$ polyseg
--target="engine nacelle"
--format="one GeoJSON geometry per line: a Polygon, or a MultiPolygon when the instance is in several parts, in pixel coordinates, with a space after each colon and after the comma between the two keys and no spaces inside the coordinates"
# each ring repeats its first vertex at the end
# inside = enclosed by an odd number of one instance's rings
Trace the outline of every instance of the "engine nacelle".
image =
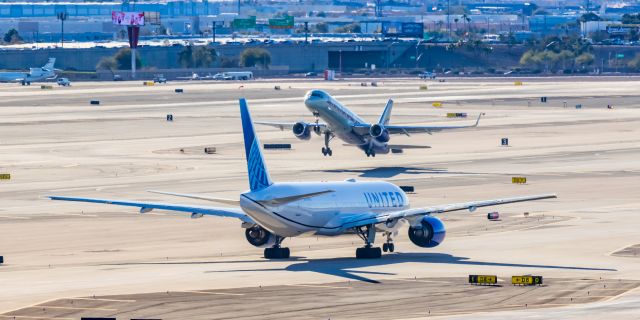
{"type": "Polygon", "coordinates": [[[440,219],[432,216],[424,216],[420,222],[420,226],[410,226],[408,233],[410,239],[416,246],[428,248],[435,247],[442,243],[445,237],[446,232],[444,224],[440,219]]]}
{"type": "Polygon", "coordinates": [[[252,245],[258,247],[264,247],[262,248],[270,247],[274,245],[276,241],[276,236],[267,230],[258,225],[253,226],[245,230],[245,235],[248,242],[252,245]]]}
{"type": "Polygon", "coordinates": [[[309,140],[311,131],[308,125],[302,122],[297,122],[299,123],[295,123],[292,129],[293,133],[298,139],[303,140],[309,140]]]}
{"type": "Polygon", "coordinates": [[[375,124],[370,127],[369,134],[377,140],[377,141],[382,142],[387,142],[391,139],[390,138],[388,131],[381,125],[379,124],[375,124]]]}

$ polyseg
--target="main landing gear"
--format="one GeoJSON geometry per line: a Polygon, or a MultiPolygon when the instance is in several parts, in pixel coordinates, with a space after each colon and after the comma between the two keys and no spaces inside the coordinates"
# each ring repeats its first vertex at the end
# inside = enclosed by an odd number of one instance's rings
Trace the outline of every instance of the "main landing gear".
{"type": "Polygon", "coordinates": [[[290,256],[290,249],[286,247],[281,247],[281,244],[284,239],[284,237],[276,236],[276,241],[274,245],[272,247],[264,249],[264,258],[269,259],[288,259],[290,256]]]}
{"type": "Polygon", "coordinates": [[[375,157],[376,155],[375,151],[373,149],[369,150],[370,149],[366,150],[365,151],[365,152],[368,158],[369,157],[375,157]]]}
{"type": "Polygon", "coordinates": [[[322,148],[322,152],[324,156],[332,156],[332,150],[329,146],[329,142],[333,139],[333,134],[332,136],[331,132],[328,131],[324,133],[325,139],[325,147],[322,148]]]}
{"type": "Polygon", "coordinates": [[[375,239],[375,225],[368,225],[365,227],[359,227],[355,229],[359,237],[365,241],[365,246],[361,248],[356,248],[356,259],[376,259],[381,258],[382,251],[380,247],[372,247],[375,239]]]}
{"type": "Polygon", "coordinates": [[[386,231],[384,235],[387,237],[385,244],[384,242],[382,249],[385,252],[394,252],[394,248],[395,249],[393,241],[391,237],[391,233],[386,231]]]}

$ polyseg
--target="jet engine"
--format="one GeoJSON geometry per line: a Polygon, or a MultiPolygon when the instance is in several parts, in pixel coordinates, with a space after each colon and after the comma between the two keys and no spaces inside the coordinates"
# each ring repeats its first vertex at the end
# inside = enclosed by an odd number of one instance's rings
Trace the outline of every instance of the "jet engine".
{"type": "Polygon", "coordinates": [[[292,129],[293,132],[296,137],[301,140],[309,140],[311,131],[308,125],[302,122],[299,122],[295,123],[292,129]]]}
{"type": "Polygon", "coordinates": [[[442,243],[445,237],[445,226],[441,220],[432,216],[424,216],[419,225],[417,226],[409,226],[408,234],[410,239],[416,246],[428,248],[435,247],[442,243]]]}
{"type": "Polygon", "coordinates": [[[256,224],[249,228],[245,229],[245,235],[248,242],[252,245],[258,247],[264,247],[262,248],[270,247],[274,245],[276,241],[276,236],[267,230],[256,224]]]}
{"type": "Polygon", "coordinates": [[[369,134],[379,142],[387,142],[391,139],[388,132],[382,125],[378,124],[374,124],[370,127],[369,134]]]}

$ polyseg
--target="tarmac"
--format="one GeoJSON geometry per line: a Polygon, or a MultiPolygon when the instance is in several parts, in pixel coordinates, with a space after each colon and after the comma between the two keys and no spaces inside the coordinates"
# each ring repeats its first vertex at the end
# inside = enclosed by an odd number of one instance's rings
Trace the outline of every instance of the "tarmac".
{"type": "Polygon", "coordinates": [[[0,266],[0,319],[78,319],[82,316],[116,316],[120,319],[141,318],[181,319],[282,318],[311,319],[418,319],[426,316],[483,319],[527,317],[534,319],[637,319],[640,308],[639,218],[640,178],[640,104],[637,78],[552,78],[548,79],[448,79],[444,82],[401,79],[376,80],[377,88],[364,79],[333,81],[283,79],[242,82],[173,82],[144,87],[141,82],[88,82],[50,89],[1,83],[0,89],[0,173],[11,173],[11,180],[0,180],[0,253],[6,262],[0,266]],[[365,119],[376,121],[389,98],[395,99],[392,124],[472,124],[480,112],[486,112],[478,128],[424,135],[393,136],[396,144],[425,144],[433,148],[367,158],[363,151],[332,141],[333,157],[321,156],[322,137],[300,142],[289,132],[257,126],[261,143],[292,143],[293,150],[265,150],[266,161],[274,181],[359,180],[380,179],[416,188],[409,196],[413,207],[541,193],[558,193],[558,199],[443,214],[448,233],[443,245],[430,249],[413,246],[403,229],[396,240],[396,252],[374,261],[354,259],[355,249],[363,244],[356,236],[285,239],[284,244],[291,248],[292,259],[271,262],[262,258],[262,249],[249,245],[237,220],[211,217],[190,220],[187,214],[158,211],[142,214],[133,208],[46,200],[46,195],[57,195],[141,200],[212,205],[206,202],[148,193],[152,190],[207,194],[233,199],[248,188],[237,99],[246,97],[255,120],[286,121],[315,120],[302,103],[304,92],[317,88],[326,90],[365,119]],[[511,275],[540,274],[546,281],[542,287],[510,286],[511,275]],[[500,278],[499,286],[473,286],[466,283],[468,274],[494,274],[500,278]],[[467,119],[446,118],[451,111],[468,113],[467,119]],[[499,211],[501,221],[487,221],[489,211],[499,211]],[[527,177],[527,184],[511,184],[513,176],[527,177]],[[216,147],[216,154],[204,154],[203,147],[216,147]],[[509,146],[500,146],[501,138],[509,138],[509,146]],[[99,100],[101,105],[90,105],[89,100],[99,100]]]}

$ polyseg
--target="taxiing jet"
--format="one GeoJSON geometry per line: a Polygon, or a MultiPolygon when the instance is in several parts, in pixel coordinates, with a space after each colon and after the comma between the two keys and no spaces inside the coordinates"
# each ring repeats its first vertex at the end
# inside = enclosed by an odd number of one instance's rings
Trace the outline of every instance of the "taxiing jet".
{"type": "Polygon", "coordinates": [[[298,139],[309,140],[313,131],[318,135],[324,135],[324,146],[321,153],[325,156],[331,156],[333,152],[329,145],[330,141],[336,136],[344,141],[346,145],[357,147],[364,151],[367,157],[374,157],[378,154],[401,153],[405,149],[420,149],[431,148],[427,146],[405,145],[395,145],[389,143],[392,134],[403,134],[408,136],[413,133],[430,133],[445,130],[477,127],[481,114],[474,125],[462,126],[419,126],[389,125],[394,100],[389,100],[378,122],[371,124],[364,120],[355,113],[343,105],[325,91],[319,90],[311,90],[306,94],[304,102],[306,106],[317,119],[312,123],[302,121],[295,123],[258,121],[254,123],[276,127],[282,130],[291,130],[298,139]],[[320,123],[318,119],[321,119],[327,123],[320,123]]]}
{"type": "Polygon", "coordinates": [[[445,239],[445,225],[435,216],[440,213],[464,210],[473,211],[477,208],[526,201],[555,198],[554,194],[548,194],[440,205],[423,208],[410,209],[408,196],[396,185],[382,181],[361,182],[352,179],[338,182],[273,182],[267,169],[258,138],[255,133],[252,120],[245,101],[240,99],[240,109],[250,190],[240,194],[239,200],[217,198],[208,196],[157,191],[153,192],[232,205],[237,207],[219,207],[74,197],[50,196],[52,200],[76,201],[138,207],[143,214],[155,209],[188,212],[194,219],[206,215],[235,218],[241,222],[247,240],[251,245],[264,248],[264,257],[268,259],[289,258],[290,249],[280,246],[285,238],[300,236],[337,236],[356,233],[363,241],[364,246],[356,250],[356,258],[380,258],[382,250],[391,252],[395,250],[393,240],[402,225],[407,221],[409,238],[416,246],[429,248],[439,245],[445,239]],[[378,233],[385,237],[383,248],[373,246],[378,233]]]}
{"type": "Polygon", "coordinates": [[[55,62],[57,58],[49,58],[47,63],[43,67],[37,68],[30,68],[28,72],[0,72],[0,82],[18,82],[24,85],[29,85],[33,82],[37,82],[42,81],[55,79],[57,76],[54,67],[55,62]]]}

